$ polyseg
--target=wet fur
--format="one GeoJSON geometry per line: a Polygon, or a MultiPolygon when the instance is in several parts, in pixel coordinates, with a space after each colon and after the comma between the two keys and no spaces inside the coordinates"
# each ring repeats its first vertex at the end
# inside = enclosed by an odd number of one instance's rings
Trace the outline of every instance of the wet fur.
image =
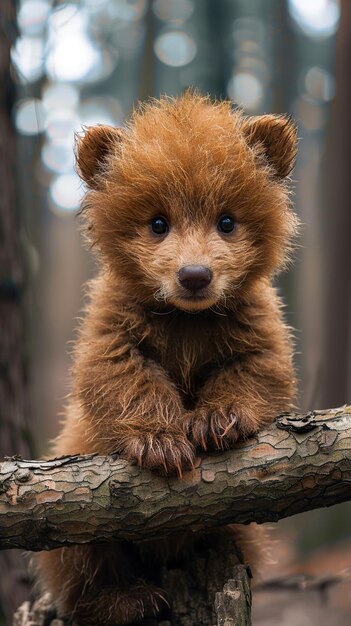
{"type": "MultiPolygon", "coordinates": [[[[287,263],[297,222],[290,205],[286,177],[292,168],[296,151],[296,130],[288,118],[269,115],[249,119],[225,102],[216,103],[189,92],[178,99],[164,98],[137,109],[126,131],[102,126],[89,129],[77,142],[77,165],[81,176],[89,186],[82,209],[87,235],[100,259],[100,275],[89,285],[90,300],[74,351],[73,388],[63,428],[54,445],[54,454],[119,453],[143,466],[166,473],[182,473],[191,467],[197,451],[230,447],[240,438],[247,438],[272,421],[276,414],[291,408],[295,393],[291,335],[282,318],[281,302],[272,283],[273,276],[287,263]],[[189,299],[177,277],[180,266],[188,264],[204,264],[212,269],[213,279],[200,300],[189,299]],[[165,238],[154,236],[149,224],[156,215],[166,216],[172,228],[165,238]],[[238,224],[232,234],[221,236],[216,227],[220,215],[231,214],[238,224]]],[[[159,611],[167,602],[152,575],[145,584],[146,563],[141,548],[121,542],[111,546],[77,546],[40,554],[38,565],[41,578],[56,600],[61,615],[73,613],[76,625],[131,623],[159,611]]],[[[157,562],[185,546],[188,552],[190,539],[184,535],[164,549],[157,562]]]]}

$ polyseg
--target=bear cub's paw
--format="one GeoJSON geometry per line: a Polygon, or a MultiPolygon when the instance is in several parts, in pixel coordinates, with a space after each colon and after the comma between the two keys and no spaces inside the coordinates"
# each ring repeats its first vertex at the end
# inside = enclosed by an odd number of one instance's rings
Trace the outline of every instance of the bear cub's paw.
{"type": "Polygon", "coordinates": [[[123,441],[123,447],[120,451],[124,457],[137,462],[140,466],[157,471],[162,474],[177,474],[181,477],[183,472],[192,468],[195,455],[194,447],[190,441],[186,438],[182,432],[174,434],[163,432],[158,433],[145,433],[131,436],[123,441]]]}
{"type": "Polygon", "coordinates": [[[257,426],[252,419],[234,406],[228,405],[229,406],[207,407],[201,407],[193,414],[189,415],[185,428],[194,446],[203,450],[222,450],[230,448],[239,440],[247,439],[257,432],[257,426]]]}

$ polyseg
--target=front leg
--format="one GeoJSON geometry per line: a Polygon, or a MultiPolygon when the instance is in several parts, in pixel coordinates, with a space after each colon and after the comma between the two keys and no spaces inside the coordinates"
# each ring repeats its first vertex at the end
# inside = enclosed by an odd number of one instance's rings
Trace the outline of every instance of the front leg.
{"type": "Polygon", "coordinates": [[[85,452],[97,452],[101,454],[118,453],[142,466],[165,473],[177,472],[180,476],[182,471],[192,466],[194,455],[194,448],[181,427],[184,411],[179,392],[163,368],[154,361],[145,359],[136,346],[130,345],[126,337],[121,336],[117,338],[106,335],[89,341],[75,367],[76,397],[83,411],[83,417],[80,421],[81,426],[85,431],[84,440],[85,452]]]}
{"type": "Polygon", "coordinates": [[[295,392],[295,378],[293,368],[290,360],[284,361],[272,353],[270,356],[260,355],[251,355],[243,358],[234,364],[215,373],[207,380],[200,392],[198,402],[194,411],[188,414],[185,424],[185,430],[194,445],[203,449],[222,449],[231,447],[240,439],[249,438],[267,424],[271,423],[278,414],[291,408],[295,392]]]}

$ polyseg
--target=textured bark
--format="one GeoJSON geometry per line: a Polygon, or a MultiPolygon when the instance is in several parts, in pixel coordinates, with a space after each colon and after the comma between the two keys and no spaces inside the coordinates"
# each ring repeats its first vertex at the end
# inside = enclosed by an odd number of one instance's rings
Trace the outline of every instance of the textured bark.
{"type": "Polygon", "coordinates": [[[233,579],[228,580],[224,587],[223,592],[216,594],[215,609],[217,616],[217,626],[251,626],[251,592],[248,575],[245,566],[239,564],[235,569],[233,579]]]}
{"type": "Polygon", "coordinates": [[[180,479],[175,477],[166,478],[129,464],[126,460],[95,456],[69,457],[48,461],[24,461],[9,459],[0,466],[0,548],[20,547],[29,550],[51,549],[59,546],[109,540],[120,538],[135,540],[167,535],[185,528],[196,530],[232,523],[262,522],[275,521],[300,512],[341,502],[351,499],[351,406],[322,412],[315,412],[304,415],[283,415],[268,429],[230,451],[198,458],[194,468],[180,479]]]}

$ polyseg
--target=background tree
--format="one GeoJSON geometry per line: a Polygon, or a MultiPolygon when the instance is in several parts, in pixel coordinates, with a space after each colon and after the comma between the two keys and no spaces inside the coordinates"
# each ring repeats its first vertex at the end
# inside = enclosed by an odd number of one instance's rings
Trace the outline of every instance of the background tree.
{"type": "Polygon", "coordinates": [[[324,294],[324,350],[321,392],[321,404],[327,406],[329,403],[336,406],[340,401],[345,402],[351,393],[351,355],[350,351],[351,309],[350,289],[351,277],[350,237],[351,229],[350,190],[350,163],[351,117],[350,111],[351,81],[349,66],[351,56],[351,3],[344,0],[341,3],[341,17],[336,50],[336,95],[332,113],[330,141],[326,165],[326,200],[324,204],[323,228],[324,270],[325,287],[324,294]]]}
{"type": "MultiPolygon", "coordinates": [[[[13,106],[15,101],[15,87],[11,77],[10,58],[11,47],[17,35],[16,18],[16,9],[17,3],[13,0],[2,0],[0,12],[0,326],[0,456],[18,454],[28,458],[33,454],[28,427],[30,408],[28,378],[28,363],[25,330],[25,274],[23,256],[23,235],[16,194],[16,145],[15,134],[11,119],[13,106]]],[[[5,551],[0,554],[0,618],[9,623],[10,616],[15,608],[28,594],[24,561],[19,551],[5,551]]]]}

